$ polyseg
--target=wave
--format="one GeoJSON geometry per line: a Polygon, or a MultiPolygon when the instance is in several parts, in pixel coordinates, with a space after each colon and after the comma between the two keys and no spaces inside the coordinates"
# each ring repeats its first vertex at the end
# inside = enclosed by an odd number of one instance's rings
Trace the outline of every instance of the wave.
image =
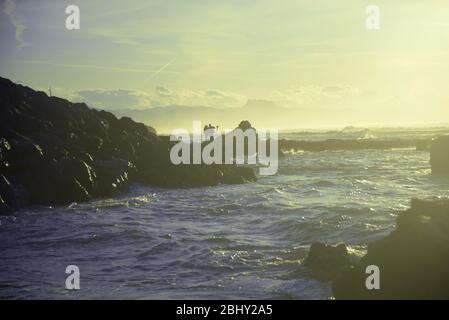
{"type": "Polygon", "coordinates": [[[144,195],[122,198],[115,198],[103,199],[86,203],[74,203],[70,204],[67,208],[69,210],[78,210],[101,209],[110,209],[124,207],[130,208],[131,207],[137,208],[146,206],[149,203],[155,198],[155,194],[147,194],[149,195],[144,195]]]}

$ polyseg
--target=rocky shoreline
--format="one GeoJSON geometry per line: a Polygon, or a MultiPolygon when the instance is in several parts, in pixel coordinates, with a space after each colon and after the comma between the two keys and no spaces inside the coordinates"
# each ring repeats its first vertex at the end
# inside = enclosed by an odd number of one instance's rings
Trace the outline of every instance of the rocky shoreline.
{"type": "MultiPolygon", "coordinates": [[[[332,281],[332,290],[336,299],[449,299],[449,199],[441,198],[426,200],[412,199],[410,210],[400,213],[397,219],[396,228],[391,234],[384,238],[369,244],[367,253],[364,257],[352,255],[345,244],[333,245],[318,243],[312,244],[305,264],[309,269],[313,277],[321,281],[332,281]],[[367,271],[370,266],[375,266],[379,271],[380,289],[368,289],[365,282],[370,275],[367,271]]],[[[441,136],[431,140],[430,159],[432,175],[440,177],[447,177],[449,173],[449,136],[441,136]]]]}
{"type": "MultiPolygon", "coordinates": [[[[154,129],[125,117],[118,119],[112,113],[92,109],[82,103],[72,103],[64,99],[48,96],[0,77],[0,215],[9,214],[26,205],[62,205],[104,197],[109,197],[126,190],[132,182],[167,188],[210,186],[221,184],[235,184],[256,181],[256,176],[251,168],[228,165],[172,165],[169,159],[169,152],[174,143],[167,138],[158,136],[154,129]]],[[[331,281],[335,299],[449,299],[449,199],[429,200],[413,200],[410,209],[398,215],[396,228],[390,235],[369,245],[367,254],[362,257],[356,257],[343,245],[313,244],[305,263],[310,269],[313,276],[323,281],[331,281]],[[380,290],[368,290],[365,285],[367,275],[366,268],[371,265],[378,266],[380,271],[380,290]]],[[[381,149],[412,147],[421,150],[430,149],[430,162],[433,175],[446,176],[449,172],[449,136],[443,136],[432,140],[398,140],[394,141],[358,140],[331,140],[314,142],[281,140],[279,146],[281,150],[299,149],[307,151],[381,149]]]]}
{"type": "Polygon", "coordinates": [[[335,299],[348,300],[382,300],[449,299],[449,199],[443,199],[421,200],[413,199],[410,209],[399,214],[395,230],[386,237],[369,244],[366,254],[356,253],[344,244],[332,245],[320,243],[315,243],[311,245],[308,256],[303,263],[310,270],[311,276],[321,281],[332,283],[332,289],[335,299]],[[367,280],[370,276],[374,266],[378,271],[378,288],[367,287],[367,280]]]}
{"type": "Polygon", "coordinates": [[[369,245],[367,254],[355,266],[347,268],[333,281],[333,292],[336,299],[449,299],[449,199],[439,199],[431,201],[417,200],[412,200],[411,208],[398,216],[396,228],[390,235],[369,245]],[[368,276],[365,269],[370,265],[378,266],[380,271],[380,290],[368,290],[364,284],[368,276]]]}
{"type": "Polygon", "coordinates": [[[111,196],[126,189],[133,182],[167,188],[208,186],[222,184],[235,184],[256,181],[256,176],[251,168],[228,165],[171,165],[169,151],[173,143],[158,136],[154,129],[127,117],[117,118],[111,113],[92,109],[83,103],[73,103],[14,83],[0,77],[0,214],[6,214],[28,205],[60,205],[91,200],[95,198],[111,196]]]}

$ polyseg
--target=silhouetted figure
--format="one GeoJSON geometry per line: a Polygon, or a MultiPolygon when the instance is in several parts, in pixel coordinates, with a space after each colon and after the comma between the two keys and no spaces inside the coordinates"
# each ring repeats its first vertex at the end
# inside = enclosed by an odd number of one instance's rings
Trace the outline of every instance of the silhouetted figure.
{"type": "MultiPolygon", "coordinates": [[[[208,124],[208,125],[204,127],[205,137],[206,140],[209,140],[211,137],[213,140],[213,137],[216,131],[216,128],[210,124],[208,124]]],[[[217,127],[218,129],[218,126],[217,127]]]]}

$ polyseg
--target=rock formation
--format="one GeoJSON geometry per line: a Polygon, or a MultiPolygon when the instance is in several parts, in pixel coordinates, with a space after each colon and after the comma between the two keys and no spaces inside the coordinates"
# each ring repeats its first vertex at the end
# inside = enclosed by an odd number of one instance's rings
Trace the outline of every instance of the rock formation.
{"type": "Polygon", "coordinates": [[[396,228],[390,235],[369,245],[367,254],[353,267],[348,268],[333,283],[333,291],[336,299],[449,299],[449,199],[438,199],[432,201],[412,200],[412,208],[398,215],[396,228]],[[368,275],[365,268],[373,264],[379,268],[380,289],[374,289],[368,290],[365,283],[368,275]]]}
{"type": "Polygon", "coordinates": [[[249,129],[255,130],[255,128],[253,128],[250,122],[246,120],[242,120],[244,121],[241,121],[236,129],[240,129],[245,132],[247,130],[251,130],[249,129]]]}
{"type": "Polygon", "coordinates": [[[347,248],[344,244],[335,245],[335,246],[317,242],[311,245],[308,255],[304,263],[309,269],[313,277],[321,281],[330,281],[339,276],[344,269],[354,265],[354,260],[347,248]]]}
{"type": "Polygon", "coordinates": [[[433,140],[431,146],[431,165],[433,174],[444,175],[449,175],[449,135],[441,136],[433,140]]]}
{"type": "Polygon", "coordinates": [[[51,97],[0,77],[0,215],[26,205],[39,205],[64,204],[88,200],[97,197],[111,196],[124,189],[132,182],[136,182],[163,187],[185,187],[214,185],[222,183],[241,183],[257,179],[252,169],[228,165],[195,166],[183,165],[177,166],[170,164],[169,151],[173,143],[156,135],[154,129],[125,116],[119,119],[109,112],[92,109],[82,103],[73,103],[57,97],[51,97]]]}

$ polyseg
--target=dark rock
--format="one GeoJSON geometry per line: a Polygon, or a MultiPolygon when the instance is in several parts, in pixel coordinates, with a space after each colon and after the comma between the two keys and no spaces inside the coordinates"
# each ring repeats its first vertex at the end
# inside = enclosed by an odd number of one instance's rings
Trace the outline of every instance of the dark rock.
{"type": "Polygon", "coordinates": [[[148,181],[156,181],[157,185],[168,188],[177,187],[198,187],[223,184],[236,184],[240,183],[253,182],[257,180],[253,170],[249,168],[239,167],[228,165],[168,165],[162,170],[155,168],[140,172],[139,177],[140,181],[144,183],[148,181]],[[170,171],[173,174],[167,175],[162,173],[166,170],[170,171]]]}
{"type": "Polygon", "coordinates": [[[248,182],[253,182],[257,180],[253,170],[249,168],[243,167],[223,166],[219,169],[220,175],[220,183],[227,184],[240,184],[248,182]]]}
{"type": "Polygon", "coordinates": [[[94,195],[101,194],[97,189],[97,176],[94,170],[88,164],[81,160],[76,158],[63,158],[58,162],[60,173],[61,171],[62,177],[58,181],[59,186],[64,193],[63,195],[60,195],[60,202],[64,203],[73,202],[80,202],[92,199],[94,195]],[[70,189],[66,187],[70,185],[70,189]]]}
{"type": "Polygon", "coordinates": [[[18,136],[20,137],[14,139],[10,139],[10,148],[5,154],[5,159],[10,169],[16,171],[20,171],[25,169],[31,164],[42,161],[44,157],[43,151],[41,147],[33,141],[27,137],[23,136],[18,136]]]}
{"type": "Polygon", "coordinates": [[[242,121],[241,121],[238,126],[237,129],[241,129],[244,133],[247,130],[251,129],[255,130],[252,126],[250,122],[246,120],[242,121]]]}
{"type": "Polygon", "coordinates": [[[438,174],[449,175],[449,135],[441,136],[433,140],[431,146],[431,161],[430,159],[433,174],[438,174]]]}
{"type": "Polygon", "coordinates": [[[0,174],[0,214],[4,214],[9,213],[23,206],[26,202],[26,192],[22,185],[15,185],[11,184],[9,180],[2,174],[0,174]]]}
{"type": "Polygon", "coordinates": [[[342,273],[333,283],[333,291],[336,299],[449,299],[449,199],[439,199],[431,201],[413,200],[411,209],[398,215],[396,229],[390,235],[369,245],[368,252],[355,267],[349,268],[342,273]],[[366,269],[368,265],[376,265],[380,271],[380,289],[368,290],[365,285],[367,276],[366,269]]]}
{"type": "Polygon", "coordinates": [[[345,244],[334,245],[336,246],[316,242],[311,245],[308,255],[304,263],[310,270],[313,277],[321,281],[330,281],[339,276],[344,269],[354,264],[354,260],[350,255],[345,244]]]}
{"type": "Polygon", "coordinates": [[[120,159],[113,159],[109,160],[98,160],[93,163],[93,167],[96,181],[92,183],[96,183],[98,188],[97,193],[101,195],[106,195],[110,196],[115,194],[120,191],[124,191],[129,185],[131,176],[136,174],[136,169],[134,165],[130,162],[126,160],[120,159]]]}
{"type": "Polygon", "coordinates": [[[431,145],[431,141],[427,140],[428,139],[425,139],[421,140],[417,140],[415,144],[415,147],[416,151],[430,151],[431,145]]]}
{"type": "Polygon", "coordinates": [[[95,197],[111,196],[126,189],[132,182],[141,182],[146,184],[164,187],[182,187],[215,185],[221,183],[240,183],[256,180],[252,169],[218,165],[204,166],[175,166],[171,164],[169,154],[173,143],[167,139],[157,136],[154,129],[141,123],[137,123],[128,117],[116,118],[112,113],[90,109],[85,103],[73,103],[57,97],[49,97],[45,94],[0,78],[0,208],[0,214],[27,205],[37,205],[66,204],[90,200],[95,197]]]}

